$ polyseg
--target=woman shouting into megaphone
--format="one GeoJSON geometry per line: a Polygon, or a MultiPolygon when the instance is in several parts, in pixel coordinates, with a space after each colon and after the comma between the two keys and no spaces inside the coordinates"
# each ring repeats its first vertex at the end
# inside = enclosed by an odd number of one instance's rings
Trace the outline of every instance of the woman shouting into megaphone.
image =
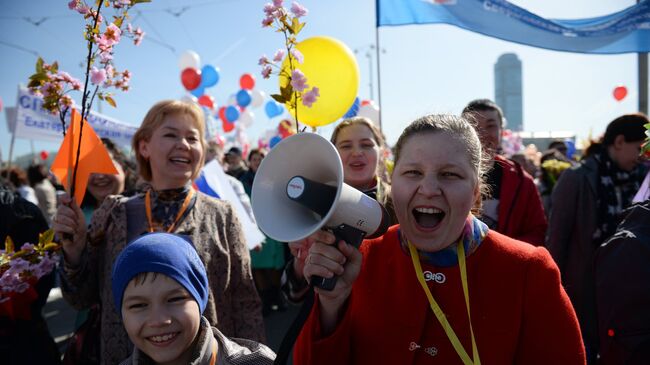
{"type": "Polygon", "coordinates": [[[395,147],[395,166],[392,176],[392,199],[398,223],[379,238],[364,241],[358,251],[342,241],[336,242],[332,234],[321,231],[311,237],[312,243],[306,255],[303,273],[306,278],[339,276],[336,285],[331,291],[315,288],[315,304],[294,348],[294,364],[552,364],[585,364],[585,354],[575,313],[561,284],[559,270],[546,249],[515,240],[491,230],[471,213],[479,208],[485,163],[479,138],[471,123],[461,117],[447,115],[429,115],[415,121],[404,130],[395,147]]]}

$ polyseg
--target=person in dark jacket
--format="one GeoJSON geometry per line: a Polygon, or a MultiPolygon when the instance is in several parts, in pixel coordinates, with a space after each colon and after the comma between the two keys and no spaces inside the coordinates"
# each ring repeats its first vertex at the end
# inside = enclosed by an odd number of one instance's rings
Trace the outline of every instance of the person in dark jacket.
{"type": "Polygon", "coordinates": [[[594,267],[593,262],[596,251],[605,240],[614,234],[622,211],[631,204],[634,195],[639,189],[643,174],[643,167],[638,163],[642,143],[645,138],[645,126],[649,121],[644,114],[628,114],[617,118],[608,124],[602,142],[594,143],[586,150],[586,157],[577,165],[564,171],[557,182],[551,196],[552,205],[549,229],[546,245],[557,264],[562,275],[562,281],[576,311],[580,323],[589,363],[594,365],[598,351],[598,339],[594,281],[594,267]]]}
{"type": "MultiPolygon", "coordinates": [[[[60,364],[59,353],[55,343],[49,332],[46,322],[42,315],[42,310],[46,303],[50,290],[54,285],[55,271],[39,279],[36,285],[37,298],[30,306],[30,319],[12,319],[5,317],[0,317],[0,357],[2,363],[10,365],[29,364],[60,364]]],[[[7,236],[11,237],[16,247],[20,248],[24,243],[38,243],[38,234],[48,230],[48,225],[39,208],[12,191],[0,181],[0,247],[4,249],[5,240],[7,236]]]]}
{"type": "Polygon", "coordinates": [[[618,227],[615,234],[603,243],[596,253],[595,265],[596,299],[598,318],[598,334],[600,346],[600,355],[599,364],[606,365],[624,364],[633,365],[647,364],[650,357],[650,299],[650,239],[650,200],[630,206],[624,213],[625,217],[618,227]]]}

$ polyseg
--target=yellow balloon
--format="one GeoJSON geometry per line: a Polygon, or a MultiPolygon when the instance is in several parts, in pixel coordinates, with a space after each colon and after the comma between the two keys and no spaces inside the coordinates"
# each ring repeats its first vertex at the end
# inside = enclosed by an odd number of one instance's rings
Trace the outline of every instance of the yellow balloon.
{"type": "MultiPolygon", "coordinates": [[[[304,62],[300,64],[296,62],[295,58],[291,58],[294,68],[298,69],[305,75],[309,88],[305,92],[316,86],[319,90],[320,95],[310,108],[297,101],[298,119],[301,123],[314,127],[327,125],[341,118],[351,107],[357,95],[359,83],[359,70],[355,57],[349,48],[342,42],[331,37],[319,36],[306,39],[295,46],[304,55],[304,62]]],[[[287,85],[289,79],[285,76],[279,77],[280,87],[287,85]]],[[[289,70],[287,56],[282,65],[283,71],[289,70]]],[[[286,104],[291,114],[295,114],[293,108],[286,104]]]]}

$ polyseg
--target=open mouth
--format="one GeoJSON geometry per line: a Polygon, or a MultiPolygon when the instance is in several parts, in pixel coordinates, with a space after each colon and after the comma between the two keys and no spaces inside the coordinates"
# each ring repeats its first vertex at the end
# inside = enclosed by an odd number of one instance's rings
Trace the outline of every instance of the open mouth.
{"type": "Polygon", "coordinates": [[[180,332],[172,332],[174,333],[169,333],[147,337],[147,340],[154,344],[158,346],[162,346],[166,345],[170,343],[177,337],[180,332]]]}
{"type": "Polygon", "coordinates": [[[349,164],[350,167],[355,170],[359,170],[363,169],[366,165],[366,163],[360,162],[354,162],[349,164]]]}
{"type": "Polygon", "coordinates": [[[415,222],[421,227],[427,229],[432,229],[438,226],[445,216],[445,214],[442,210],[435,208],[417,207],[412,210],[412,213],[415,219],[415,222]]]}
{"type": "Polygon", "coordinates": [[[177,157],[173,157],[169,159],[169,161],[175,164],[188,165],[189,165],[191,161],[190,160],[186,158],[177,157]]]}
{"type": "Polygon", "coordinates": [[[111,180],[104,177],[95,177],[92,181],[92,185],[96,187],[102,188],[107,186],[111,184],[111,180]]]}

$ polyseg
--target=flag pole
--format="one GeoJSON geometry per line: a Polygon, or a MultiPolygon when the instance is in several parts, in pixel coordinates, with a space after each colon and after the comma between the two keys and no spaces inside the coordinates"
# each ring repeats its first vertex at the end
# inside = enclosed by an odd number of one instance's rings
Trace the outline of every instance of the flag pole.
{"type": "Polygon", "coordinates": [[[380,50],[381,48],[379,42],[379,0],[375,0],[375,17],[376,21],[375,28],[375,41],[376,45],[375,49],[376,53],[377,65],[377,101],[379,109],[379,127],[380,131],[383,131],[382,126],[382,116],[383,108],[381,102],[381,83],[380,60],[380,50]]]}
{"type": "Polygon", "coordinates": [[[70,137],[69,140],[69,144],[67,174],[67,181],[68,193],[72,199],[74,197],[73,174],[74,155],[75,133],[75,121],[77,114],[77,110],[73,108],[70,120],[70,125],[68,133],[70,137]]]}
{"type": "MultiPolygon", "coordinates": [[[[639,111],[647,115],[648,115],[648,53],[638,53],[638,80],[639,96],[638,103],[639,111]]],[[[641,1],[637,0],[637,4],[641,1]]]]}

